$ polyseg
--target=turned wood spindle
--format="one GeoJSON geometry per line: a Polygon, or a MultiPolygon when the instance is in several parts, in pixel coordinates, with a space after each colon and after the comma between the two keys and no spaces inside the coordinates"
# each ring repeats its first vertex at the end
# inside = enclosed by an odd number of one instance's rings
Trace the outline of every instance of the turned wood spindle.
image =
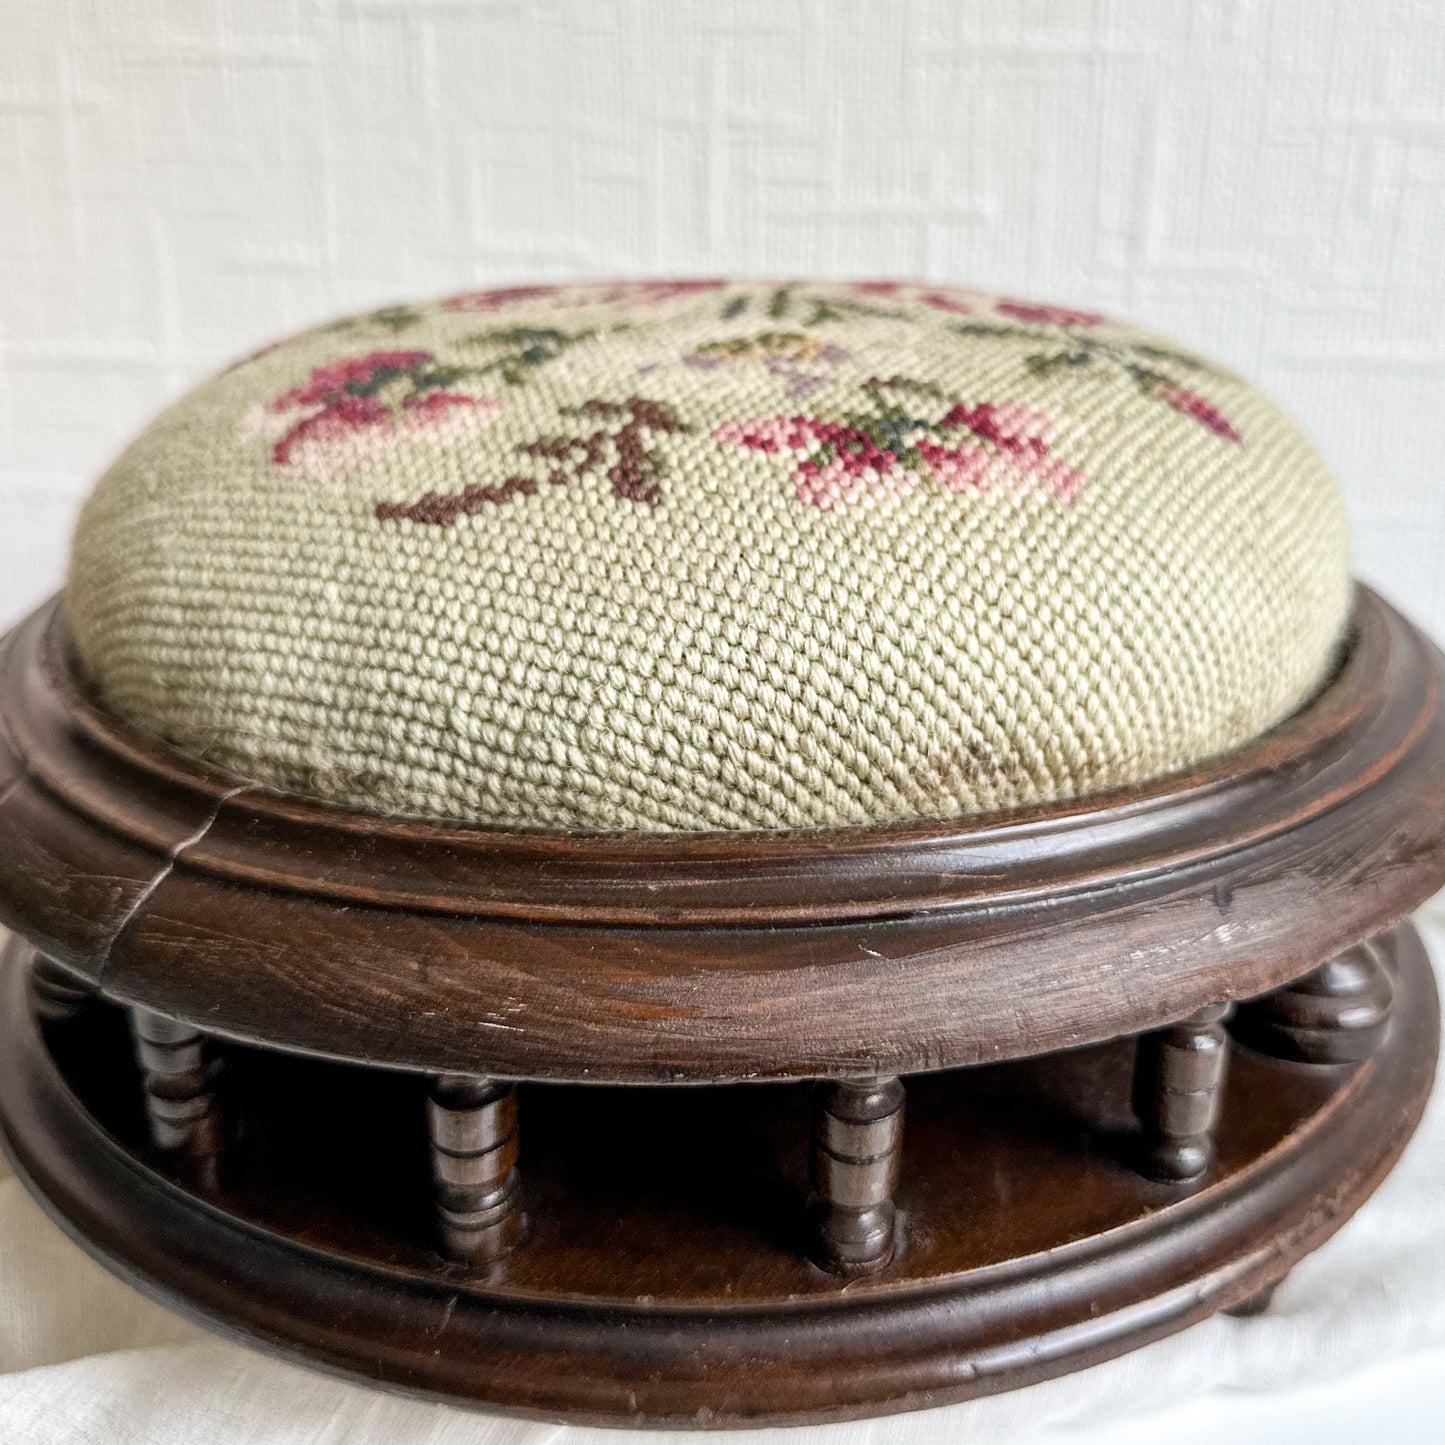
{"type": "Polygon", "coordinates": [[[143,1072],[145,1105],[154,1144],[160,1149],[183,1158],[198,1183],[213,1182],[222,1144],[221,1115],[209,1082],[204,1035],[191,1024],[135,1006],[130,1010],[136,1055],[143,1072]]]}
{"type": "Polygon", "coordinates": [[[1143,1128],[1140,1168],[1147,1176],[1167,1182],[1186,1182],[1200,1177],[1208,1168],[1213,1156],[1213,1129],[1216,1121],[1229,1044],[1222,1023],[1230,1010],[1230,1004],[1211,1005],[1172,1025],[1139,1037],[1134,1078],[1134,1107],[1143,1128]]]}
{"type": "Polygon", "coordinates": [[[1278,1058],[1313,1064],[1342,1064],[1363,1062],[1377,1050],[1389,1029],[1395,990],[1383,941],[1372,941],[1350,949],[1282,989],[1242,1006],[1231,1028],[1236,1037],[1251,1047],[1278,1058]]]}
{"type": "Polygon", "coordinates": [[[818,1090],[812,1160],[820,1264],[836,1273],[863,1274],[884,1267],[894,1255],[898,1224],[894,1194],[898,1178],[905,1092],[898,1077],[888,1076],[870,1080],[825,1082],[818,1090]]]}
{"type": "Polygon", "coordinates": [[[58,965],[44,957],[37,957],[31,972],[31,998],[38,1017],[48,1023],[63,1022],[77,1015],[88,1001],[94,997],[93,987],[83,983],[58,965]]]}
{"type": "Polygon", "coordinates": [[[444,1075],[432,1083],[428,1104],[428,1124],[439,1227],[444,1251],[456,1260],[475,1265],[493,1264],[506,1256],[519,1241],[522,1229],[517,1164],[519,1149],[517,1095],[513,1084],[481,1077],[444,1075]]]}

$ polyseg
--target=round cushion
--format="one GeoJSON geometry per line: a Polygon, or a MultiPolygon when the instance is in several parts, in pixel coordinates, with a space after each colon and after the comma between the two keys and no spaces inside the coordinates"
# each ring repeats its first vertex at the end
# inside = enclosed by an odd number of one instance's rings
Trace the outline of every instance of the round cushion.
{"type": "Polygon", "coordinates": [[[1350,609],[1346,529],[1338,489],[1314,449],[1268,399],[1234,374],[1157,337],[1091,313],[918,284],[701,281],[520,287],[391,308],[313,329],[248,357],[175,403],[114,463],[83,508],[65,604],[79,664],[103,706],[185,751],[273,787],[376,810],[493,825],[639,830],[802,828],[956,816],[1115,789],[1190,765],[1260,734],[1306,701],[1331,671],[1350,609]]]}

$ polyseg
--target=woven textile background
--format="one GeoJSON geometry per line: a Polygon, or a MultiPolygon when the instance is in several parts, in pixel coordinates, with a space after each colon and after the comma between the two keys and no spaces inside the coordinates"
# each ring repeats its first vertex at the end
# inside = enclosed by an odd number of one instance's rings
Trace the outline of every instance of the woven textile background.
{"type": "Polygon", "coordinates": [[[227,358],[333,312],[519,278],[631,273],[908,274],[1095,306],[1172,334],[1253,376],[1305,425],[1342,476],[1356,527],[1358,569],[1445,636],[1445,578],[1435,559],[1445,535],[1445,7],[1428,0],[986,0],[228,0],[0,0],[0,625],[58,586],[70,518],[87,482],[158,406],[227,358]]]}

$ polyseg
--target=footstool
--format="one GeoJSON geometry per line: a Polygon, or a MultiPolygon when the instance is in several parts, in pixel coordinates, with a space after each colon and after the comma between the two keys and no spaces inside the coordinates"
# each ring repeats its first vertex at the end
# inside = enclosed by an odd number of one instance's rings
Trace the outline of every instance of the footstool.
{"type": "Polygon", "coordinates": [[[616,1424],[729,1426],[845,1418],[983,1395],[1087,1366],[1224,1310],[1247,1314],[1380,1183],[1415,1126],[1432,1080],[1440,1022],[1431,969],[1407,915],[1445,881],[1445,741],[1439,652],[1351,573],[1340,493],[1313,447],[1258,389],[1182,347],[1093,313],[918,283],[647,281],[487,290],[350,317],[267,347],[199,387],[155,420],[103,476],[81,514],[64,593],[0,641],[0,920],[15,932],[0,971],[0,1131],[18,1173],[66,1229],[124,1278],[229,1335],[385,1386],[535,1416],[616,1424]]]}

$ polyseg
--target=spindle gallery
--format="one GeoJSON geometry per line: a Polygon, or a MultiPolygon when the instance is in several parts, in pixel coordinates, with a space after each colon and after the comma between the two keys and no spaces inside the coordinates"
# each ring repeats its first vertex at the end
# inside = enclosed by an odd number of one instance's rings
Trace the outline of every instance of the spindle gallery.
{"type": "Polygon", "coordinates": [[[1410,912],[1445,881],[1445,658],[1349,571],[1338,491],[1316,454],[1258,391],[1209,362],[1094,314],[897,283],[651,282],[472,293],[319,328],[244,360],[171,409],[101,480],[81,519],[66,591],[0,642],[0,918],[13,932],[1,972],[0,1127],[18,1173],[76,1238],[131,1281],[227,1334],[385,1387],[516,1413],[608,1424],[724,1426],[825,1420],[933,1405],[1032,1383],[1112,1356],[1223,1311],[1246,1316],[1371,1194],[1406,1144],[1433,1080],[1440,1011],[1410,912]]]}

